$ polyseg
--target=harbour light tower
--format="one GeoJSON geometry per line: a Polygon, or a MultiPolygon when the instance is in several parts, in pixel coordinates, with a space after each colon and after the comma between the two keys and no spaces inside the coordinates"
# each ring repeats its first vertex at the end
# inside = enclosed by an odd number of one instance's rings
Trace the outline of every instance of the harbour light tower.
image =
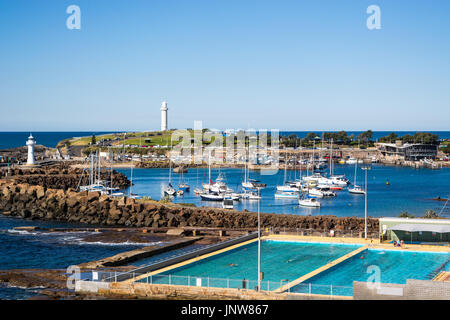
{"type": "Polygon", "coordinates": [[[163,101],[161,107],[161,131],[166,131],[168,127],[168,120],[167,113],[168,109],[167,104],[165,101],[163,101]]]}
{"type": "Polygon", "coordinates": [[[30,135],[26,143],[27,147],[28,145],[28,150],[27,165],[34,165],[35,163],[34,151],[34,147],[36,144],[36,142],[34,138],[30,132],[30,135]]]}

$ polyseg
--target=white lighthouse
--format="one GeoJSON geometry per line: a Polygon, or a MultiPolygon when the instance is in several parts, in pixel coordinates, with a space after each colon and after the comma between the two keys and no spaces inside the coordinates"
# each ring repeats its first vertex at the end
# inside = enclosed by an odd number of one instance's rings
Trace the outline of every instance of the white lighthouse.
{"type": "Polygon", "coordinates": [[[161,131],[166,131],[168,128],[168,120],[167,113],[168,109],[167,104],[165,101],[163,101],[161,107],[161,131]]]}
{"type": "Polygon", "coordinates": [[[26,143],[27,147],[28,145],[28,150],[27,165],[34,165],[35,163],[34,151],[34,147],[36,144],[36,142],[34,138],[30,132],[30,135],[26,143]]]}

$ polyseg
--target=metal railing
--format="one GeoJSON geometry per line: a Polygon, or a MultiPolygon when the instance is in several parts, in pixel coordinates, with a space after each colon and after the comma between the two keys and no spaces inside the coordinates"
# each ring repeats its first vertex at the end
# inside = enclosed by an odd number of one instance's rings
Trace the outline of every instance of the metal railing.
{"type": "Polygon", "coordinates": [[[157,260],[146,266],[140,267],[123,273],[115,274],[116,279],[120,281],[124,281],[130,279],[130,274],[143,274],[159,269],[168,265],[174,264],[183,261],[206,254],[220,249],[226,247],[253,239],[257,237],[257,232],[253,232],[239,237],[233,238],[228,240],[187,251],[157,260]]]}
{"type": "MultiPolygon", "coordinates": [[[[127,280],[138,283],[143,283],[151,285],[188,286],[189,287],[199,287],[209,289],[219,289],[258,290],[258,281],[249,279],[216,278],[212,277],[184,276],[168,274],[163,274],[149,275],[146,273],[131,272],[127,274],[127,280]]],[[[343,286],[308,283],[302,283],[289,288],[284,292],[314,295],[343,296],[353,296],[353,288],[350,286],[343,286]]],[[[112,282],[119,282],[118,275],[124,275],[116,272],[98,272],[94,277],[85,277],[81,280],[112,282]]],[[[284,279],[280,280],[265,280],[261,281],[261,291],[266,292],[272,292],[289,283],[289,279],[284,279]]]]}
{"type": "MultiPolygon", "coordinates": [[[[271,234],[282,234],[302,236],[330,237],[339,238],[364,238],[364,231],[342,230],[333,230],[333,236],[328,229],[324,230],[316,229],[293,228],[277,227],[269,227],[264,229],[264,231],[268,231],[271,234]]],[[[379,232],[368,232],[368,239],[379,239],[379,232]]]]}

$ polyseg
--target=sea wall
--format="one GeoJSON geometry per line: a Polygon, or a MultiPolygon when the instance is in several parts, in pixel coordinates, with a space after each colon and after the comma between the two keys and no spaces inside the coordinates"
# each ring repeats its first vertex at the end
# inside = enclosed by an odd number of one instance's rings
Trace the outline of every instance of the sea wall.
{"type": "MultiPolygon", "coordinates": [[[[33,168],[16,168],[8,170],[5,169],[0,171],[0,178],[7,176],[18,184],[28,184],[37,186],[41,186],[45,188],[51,188],[67,190],[72,189],[77,189],[78,185],[83,185],[88,184],[88,170],[83,171],[83,169],[77,168],[72,168],[64,166],[57,166],[53,167],[33,168]]],[[[125,188],[129,186],[130,182],[126,176],[116,171],[113,171],[112,177],[114,187],[125,188]]],[[[101,173],[101,179],[110,181],[111,177],[109,171],[101,173]]]]}
{"type": "MultiPolygon", "coordinates": [[[[251,229],[257,227],[257,214],[253,212],[201,207],[187,207],[171,204],[165,204],[154,201],[141,201],[125,197],[118,199],[102,195],[98,192],[76,192],[71,190],[55,189],[4,180],[0,180],[0,211],[4,215],[32,219],[56,220],[95,224],[135,227],[211,227],[237,229],[251,229]]],[[[364,231],[364,219],[355,217],[315,216],[303,216],[265,213],[261,215],[261,227],[295,228],[320,230],[353,231],[364,231]]],[[[368,232],[378,232],[378,219],[368,218],[368,232]]]]}

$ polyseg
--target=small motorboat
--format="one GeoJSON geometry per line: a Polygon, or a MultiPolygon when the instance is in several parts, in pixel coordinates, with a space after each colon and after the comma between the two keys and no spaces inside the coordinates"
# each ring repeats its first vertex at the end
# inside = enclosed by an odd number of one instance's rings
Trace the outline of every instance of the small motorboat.
{"type": "Polygon", "coordinates": [[[131,193],[129,196],[129,198],[133,199],[137,199],[135,200],[140,199],[143,197],[136,194],[131,193]]]}
{"type": "Polygon", "coordinates": [[[284,192],[297,192],[300,190],[296,187],[291,185],[281,185],[283,186],[278,186],[276,187],[277,191],[284,192]]]}
{"type": "Polygon", "coordinates": [[[310,196],[317,198],[323,198],[324,196],[323,192],[315,188],[308,190],[309,197],[310,196]]]}
{"type": "Polygon", "coordinates": [[[176,195],[176,191],[172,186],[170,183],[169,185],[164,191],[165,194],[170,196],[174,196],[176,195]]]}
{"type": "Polygon", "coordinates": [[[365,192],[363,188],[359,186],[356,185],[352,188],[350,188],[348,189],[349,193],[356,194],[365,194],[365,192]]]}
{"type": "Polygon", "coordinates": [[[189,192],[190,190],[190,186],[188,184],[182,183],[178,185],[179,189],[185,192],[189,192]]]}
{"type": "Polygon", "coordinates": [[[214,192],[203,192],[205,193],[201,193],[200,196],[203,201],[223,201],[225,195],[214,192]]]}
{"type": "Polygon", "coordinates": [[[317,199],[313,198],[308,198],[304,199],[299,199],[299,204],[300,206],[309,207],[320,207],[321,205],[321,204],[317,199]]]}
{"type": "Polygon", "coordinates": [[[276,192],[274,196],[276,200],[277,199],[298,199],[299,196],[298,193],[294,192],[276,192]]]}
{"type": "Polygon", "coordinates": [[[222,204],[222,207],[225,209],[233,209],[234,207],[233,199],[230,197],[224,197],[222,204]]]}
{"type": "Polygon", "coordinates": [[[255,191],[254,193],[250,193],[247,199],[250,200],[260,200],[261,198],[260,194],[259,196],[255,191]]]}
{"type": "Polygon", "coordinates": [[[334,192],[332,192],[330,187],[328,186],[318,185],[317,188],[322,193],[324,197],[335,197],[337,194],[334,192]]]}
{"type": "Polygon", "coordinates": [[[224,197],[225,198],[229,197],[230,198],[234,201],[240,201],[242,197],[242,195],[238,193],[226,193],[224,197]]]}

